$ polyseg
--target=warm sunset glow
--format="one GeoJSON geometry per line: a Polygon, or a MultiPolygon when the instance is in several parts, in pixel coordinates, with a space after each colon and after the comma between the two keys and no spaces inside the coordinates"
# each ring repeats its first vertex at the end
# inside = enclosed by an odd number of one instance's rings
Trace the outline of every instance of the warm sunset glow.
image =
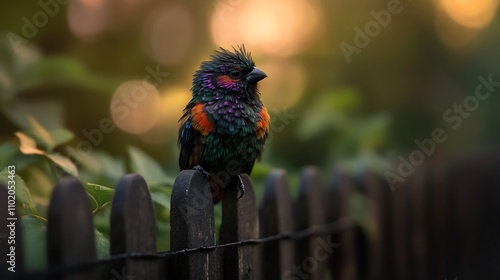
{"type": "Polygon", "coordinates": [[[224,47],[244,43],[248,48],[257,53],[264,53],[276,55],[287,55],[301,52],[307,46],[311,44],[318,30],[320,22],[319,14],[315,8],[309,2],[301,0],[281,0],[273,1],[256,0],[252,1],[234,1],[232,6],[228,4],[224,6],[216,6],[212,19],[211,25],[213,38],[216,44],[224,47]]]}
{"type": "Polygon", "coordinates": [[[160,108],[160,95],[154,86],[144,81],[137,80],[126,82],[119,86],[113,95],[110,106],[110,114],[117,127],[127,132],[135,134],[145,133],[153,127],[157,122],[159,118],[160,108]]]}
{"type": "Polygon", "coordinates": [[[487,26],[493,19],[497,9],[498,5],[498,0],[439,0],[439,3],[448,16],[452,18],[457,23],[466,27],[475,28],[481,28],[487,26]]]}

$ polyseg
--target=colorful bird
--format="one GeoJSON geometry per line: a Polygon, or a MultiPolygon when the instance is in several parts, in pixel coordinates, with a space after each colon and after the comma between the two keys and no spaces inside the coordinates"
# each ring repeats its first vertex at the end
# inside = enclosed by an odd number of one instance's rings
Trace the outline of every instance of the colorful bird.
{"type": "Polygon", "coordinates": [[[184,113],[179,122],[181,123],[178,140],[181,150],[179,160],[180,170],[197,169],[202,171],[208,176],[214,203],[222,199],[223,191],[231,182],[236,182],[244,195],[244,186],[240,176],[242,172],[250,175],[256,159],[260,159],[269,130],[270,118],[266,108],[261,101],[257,83],[268,76],[263,71],[257,68],[250,54],[243,45],[237,49],[233,47],[233,52],[222,48],[215,51],[208,61],[204,61],[193,76],[192,98],[185,108],[184,113]]]}

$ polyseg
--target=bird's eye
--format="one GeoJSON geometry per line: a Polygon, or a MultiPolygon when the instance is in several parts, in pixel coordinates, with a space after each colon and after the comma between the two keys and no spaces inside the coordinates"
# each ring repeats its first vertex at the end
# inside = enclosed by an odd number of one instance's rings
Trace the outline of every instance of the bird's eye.
{"type": "Polygon", "coordinates": [[[241,72],[239,70],[235,69],[233,70],[228,74],[233,78],[240,78],[241,74],[241,72]]]}

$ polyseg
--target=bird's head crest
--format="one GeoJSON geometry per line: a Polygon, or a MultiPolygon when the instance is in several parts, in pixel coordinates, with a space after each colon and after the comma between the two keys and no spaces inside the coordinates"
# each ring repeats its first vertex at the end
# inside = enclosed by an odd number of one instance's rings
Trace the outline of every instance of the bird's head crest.
{"type": "Polygon", "coordinates": [[[200,91],[205,92],[199,94],[207,94],[207,91],[221,89],[228,94],[236,94],[241,93],[242,96],[246,96],[250,98],[255,98],[259,94],[257,88],[257,82],[268,76],[262,71],[255,67],[255,63],[252,58],[250,53],[246,50],[244,45],[240,46],[234,47],[232,51],[221,47],[212,54],[209,60],[202,62],[201,66],[194,76],[193,83],[193,94],[196,95],[200,91]]]}

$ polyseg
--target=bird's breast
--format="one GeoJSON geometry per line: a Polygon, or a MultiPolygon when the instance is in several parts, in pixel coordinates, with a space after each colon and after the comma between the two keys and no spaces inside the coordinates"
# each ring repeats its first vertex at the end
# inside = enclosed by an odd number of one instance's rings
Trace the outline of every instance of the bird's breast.
{"type": "Polygon", "coordinates": [[[209,102],[205,105],[205,109],[214,123],[216,128],[215,132],[218,134],[223,134],[235,136],[235,135],[246,136],[256,132],[258,128],[259,114],[260,110],[254,108],[245,102],[234,98],[228,98],[225,100],[221,100],[218,102],[209,102]]]}

